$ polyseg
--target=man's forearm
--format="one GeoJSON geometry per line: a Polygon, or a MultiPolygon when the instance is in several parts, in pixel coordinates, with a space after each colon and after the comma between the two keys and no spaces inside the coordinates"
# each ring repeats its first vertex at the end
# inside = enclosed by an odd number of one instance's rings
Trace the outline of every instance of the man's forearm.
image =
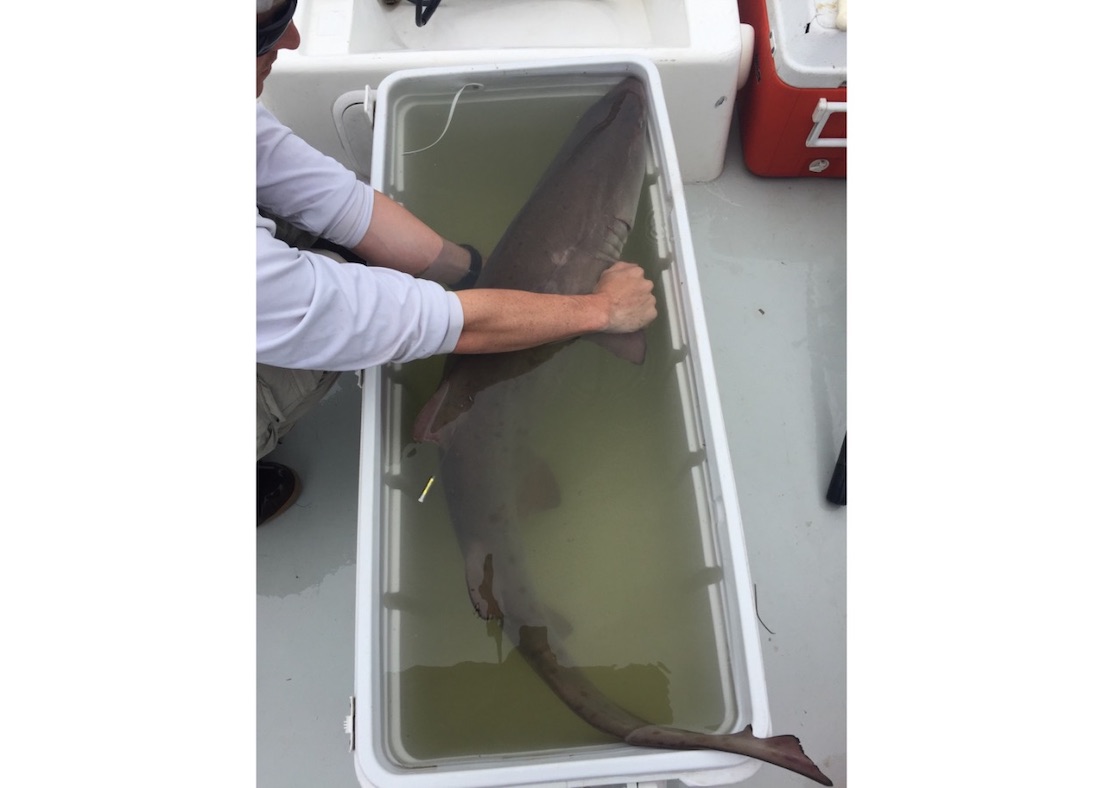
{"type": "Polygon", "coordinates": [[[606,330],[609,325],[609,310],[606,299],[599,294],[579,295],[554,295],[502,289],[475,289],[458,292],[464,314],[464,326],[454,353],[488,353],[522,349],[606,330]]]}
{"type": "Polygon", "coordinates": [[[462,353],[496,352],[520,349],[597,332],[628,333],[642,328],[657,317],[657,306],[652,284],[638,265],[618,261],[602,274],[593,293],[580,295],[545,294],[492,288],[468,290],[458,293],[464,314],[464,325],[455,352],[462,353]]]}

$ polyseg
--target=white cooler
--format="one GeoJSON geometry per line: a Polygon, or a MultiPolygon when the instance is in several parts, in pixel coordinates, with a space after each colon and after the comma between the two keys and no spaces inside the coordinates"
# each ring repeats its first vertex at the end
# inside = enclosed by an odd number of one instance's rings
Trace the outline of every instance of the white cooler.
{"type": "MultiPolygon", "coordinates": [[[[636,225],[621,257],[643,264],[656,284],[661,316],[648,330],[648,359],[638,368],[581,341],[566,349],[599,364],[588,391],[570,390],[575,414],[598,417],[578,444],[569,424],[548,431],[549,464],[560,480],[564,500],[526,533],[535,583],[547,585],[570,628],[569,648],[581,664],[596,666],[592,679],[616,702],[667,717],[650,721],[712,732],[734,732],[751,724],[758,737],[771,734],[763,666],[746,550],[679,172],[659,74],[649,59],[594,59],[406,70],[385,78],[366,110],[375,114],[371,181],[454,241],[473,243],[486,257],[582,110],[629,73],[644,82],[650,101],[650,160],[636,225]],[[617,690],[655,689],[653,696],[623,699],[617,690]],[[604,506],[602,516],[586,517],[588,505],[604,506]]],[[[504,640],[470,611],[463,566],[440,491],[424,490],[436,463],[436,446],[411,443],[411,421],[438,383],[440,359],[364,371],[357,568],[354,698],[347,727],[360,783],[378,788],[488,788],[492,786],[713,785],[742,781],[761,768],[760,761],[724,752],[644,749],[609,740],[565,709],[504,640]]]]}

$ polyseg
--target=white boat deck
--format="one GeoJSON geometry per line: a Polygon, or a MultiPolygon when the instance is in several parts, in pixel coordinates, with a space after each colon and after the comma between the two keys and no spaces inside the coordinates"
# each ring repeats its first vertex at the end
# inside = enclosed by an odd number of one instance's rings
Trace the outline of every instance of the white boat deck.
{"type": "MultiPolygon", "coordinates": [[[[744,169],[734,126],[724,172],[715,182],[685,186],[687,205],[757,598],[773,732],[798,735],[807,753],[839,787],[847,784],[846,703],[846,508],[826,504],[825,494],[846,428],[846,181],[758,179],[744,169]]],[[[257,531],[257,785],[261,788],[355,788],[358,784],[342,725],[352,691],[357,485],[360,393],[352,373],[339,380],[337,389],[291,433],[270,458],[295,467],[306,485],[300,500],[288,513],[257,531]]],[[[741,785],[753,788],[812,785],[809,781],[768,764],[741,785]]]]}

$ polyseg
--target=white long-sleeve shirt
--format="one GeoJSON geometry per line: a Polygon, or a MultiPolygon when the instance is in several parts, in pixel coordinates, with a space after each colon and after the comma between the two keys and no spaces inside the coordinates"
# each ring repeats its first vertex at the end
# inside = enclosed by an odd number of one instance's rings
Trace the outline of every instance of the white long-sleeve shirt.
{"type": "MultiPolygon", "coordinates": [[[[275,237],[275,224],[257,212],[257,361],[280,367],[337,371],[356,370],[392,361],[405,361],[453,351],[462,328],[464,316],[457,296],[438,284],[385,268],[339,263],[326,256],[291,247],[275,237]]],[[[280,122],[257,101],[257,205],[341,246],[352,247],[363,238],[371,219],[375,191],[338,162],[311,147],[280,122]]]]}

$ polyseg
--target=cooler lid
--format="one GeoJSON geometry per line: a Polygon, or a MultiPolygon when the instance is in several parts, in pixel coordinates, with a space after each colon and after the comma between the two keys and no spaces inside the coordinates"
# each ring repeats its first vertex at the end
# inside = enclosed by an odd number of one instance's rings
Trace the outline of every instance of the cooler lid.
{"type": "Polygon", "coordinates": [[[846,0],[766,0],[771,40],[770,45],[779,78],[788,85],[799,88],[836,88],[846,86],[846,39],[847,17],[846,0]]]}

